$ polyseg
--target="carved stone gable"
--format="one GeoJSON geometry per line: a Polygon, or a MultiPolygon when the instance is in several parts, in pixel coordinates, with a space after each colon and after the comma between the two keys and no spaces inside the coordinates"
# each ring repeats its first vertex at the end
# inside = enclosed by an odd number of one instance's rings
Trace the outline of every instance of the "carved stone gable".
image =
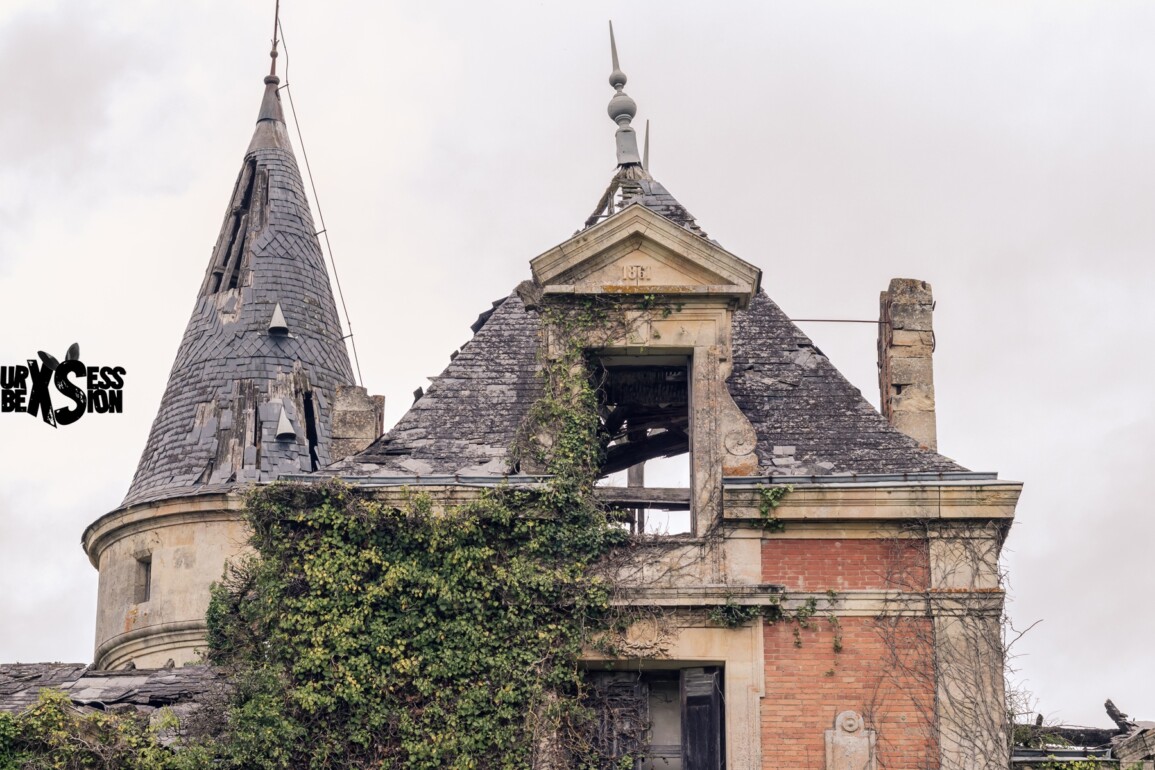
{"type": "Polygon", "coordinates": [[[737,308],[745,308],[760,285],[760,270],[729,253],[711,241],[687,231],[640,205],[633,205],[531,261],[535,281],[548,294],[644,294],[723,302],[737,308]]]}

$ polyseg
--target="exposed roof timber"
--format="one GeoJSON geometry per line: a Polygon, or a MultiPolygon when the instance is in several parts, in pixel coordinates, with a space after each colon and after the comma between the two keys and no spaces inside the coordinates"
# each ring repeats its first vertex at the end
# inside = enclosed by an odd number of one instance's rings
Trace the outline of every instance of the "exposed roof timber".
{"type": "Polygon", "coordinates": [[[606,475],[626,469],[645,461],[662,457],[668,457],[689,452],[689,438],[686,433],[674,430],[668,430],[656,435],[637,440],[612,445],[607,448],[601,472],[606,475]]]}

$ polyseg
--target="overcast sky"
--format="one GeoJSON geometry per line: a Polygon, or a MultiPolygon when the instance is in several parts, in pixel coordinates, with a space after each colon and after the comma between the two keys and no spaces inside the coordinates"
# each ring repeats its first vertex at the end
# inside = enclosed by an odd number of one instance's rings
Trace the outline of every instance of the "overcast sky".
{"type": "MultiPolygon", "coordinates": [[[[1155,453],[1151,379],[1155,365],[1155,3],[1061,2],[926,3],[616,2],[285,2],[281,3],[291,86],[358,342],[365,385],[387,397],[387,426],[468,337],[475,316],[528,275],[528,260],[569,237],[591,212],[614,170],[606,19],[613,18],[639,128],[652,120],[651,171],[725,248],[764,270],[764,288],[793,318],[876,318],[878,293],[895,276],[927,279],[936,295],[939,450],[966,466],[1026,483],[1006,554],[1015,624],[1041,622],[1016,646],[1018,675],[1049,720],[1109,725],[1100,705],[1108,696],[1134,717],[1155,720],[1152,475],[1155,453]]],[[[79,344],[84,362],[126,367],[126,414],[89,416],[56,431],[26,415],[0,414],[0,661],[91,660],[97,576],[78,544],[84,526],[118,506],[132,478],[257,115],[271,32],[272,1],[4,0],[0,19],[0,365],[79,344]]],[[[877,404],[873,326],[804,324],[805,332],[877,404]]]]}

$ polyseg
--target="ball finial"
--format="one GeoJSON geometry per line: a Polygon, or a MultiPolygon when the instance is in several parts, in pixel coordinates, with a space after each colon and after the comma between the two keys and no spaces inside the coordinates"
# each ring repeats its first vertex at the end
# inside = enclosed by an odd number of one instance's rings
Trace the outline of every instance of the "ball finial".
{"type": "Polygon", "coordinates": [[[637,104],[623,90],[627,80],[619,65],[617,49],[611,20],[609,27],[611,47],[612,69],[608,82],[616,90],[607,107],[608,116],[619,126],[616,133],[617,155],[619,166],[641,164],[641,159],[638,153],[636,135],[630,124],[637,112],[637,104]]]}
{"type": "Polygon", "coordinates": [[[608,105],[607,110],[609,117],[616,123],[621,124],[624,120],[627,124],[635,117],[637,110],[636,102],[630,97],[619,89],[611,99],[608,105]]]}

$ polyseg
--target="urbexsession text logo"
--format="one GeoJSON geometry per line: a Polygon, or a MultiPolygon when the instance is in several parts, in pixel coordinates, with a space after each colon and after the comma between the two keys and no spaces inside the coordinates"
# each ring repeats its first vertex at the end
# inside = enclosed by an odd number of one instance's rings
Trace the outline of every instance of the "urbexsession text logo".
{"type": "Polygon", "coordinates": [[[63,362],[42,351],[37,351],[41,361],[27,360],[27,365],[0,366],[0,413],[26,412],[34,416],[39,414],[44,422],[54,427],[72,424],[86,413],[122,413],[125,367],[87,366],[79,359],[79,344],[75,343],[69,347],[63,362]],[[67,406],[53,408],[51,384],[57,392],[72,403],[67,406]]]}

